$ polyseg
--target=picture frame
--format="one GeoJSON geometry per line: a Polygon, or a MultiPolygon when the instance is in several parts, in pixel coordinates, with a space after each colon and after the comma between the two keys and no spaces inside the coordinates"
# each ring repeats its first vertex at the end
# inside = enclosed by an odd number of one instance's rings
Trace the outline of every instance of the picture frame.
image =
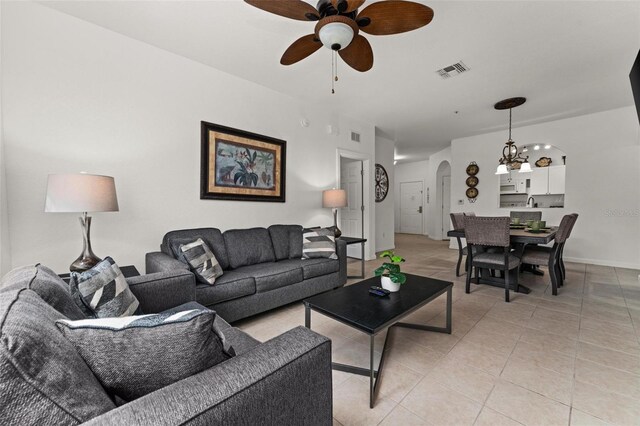
{"type": "Polygon", "coordinates": [[[285,202],[286,178],[286,141],[208,122],[201,121],[201,182],[200,199],[277,202],[285,202]]]}

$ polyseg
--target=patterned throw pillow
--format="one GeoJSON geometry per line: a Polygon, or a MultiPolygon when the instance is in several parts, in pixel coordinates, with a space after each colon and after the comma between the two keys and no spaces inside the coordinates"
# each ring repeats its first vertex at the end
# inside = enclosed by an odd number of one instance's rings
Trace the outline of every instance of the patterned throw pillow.
{"type": "Polygon", "coordinates": [[[139,303],[137,299],[130,289],[124,276],[117,265],[111,257],[107,257],[89,270],[81,273],[71,272],[69,285],[73,299],[89,318],[100,318],[129,316],[138,313],[139,303]]]}
{"type": "Polygon", "coordinates": [[[130,401],[200,372],[226,360],[235,355],[233,348],[227,345],[223,334],[214,323],[216,312],[206,309],[197,309],[174,313],[167,313],[117,318],[90,319],[74,321],[66,320],[56,320],[56,325],[65,337],[70,341],[108,393],[126,401],[130,401]]]}
{"type": "Polygon", "coordinates": [[[198,279],[198,281],[208,284],[213,285],[218,277],[223,275],[223,271],[213,253],[204,241],[199,237],[198,239],[188,244],[180,245],[180,250],[184,258],[187,262],[198,279]]]}
{"type": "Polygon", "coordinates": [[[321,228],[319,229],[309,230],[303,233],[303,259],[322,258],[337,259],[334,231],[326,228],[321,228]]]}

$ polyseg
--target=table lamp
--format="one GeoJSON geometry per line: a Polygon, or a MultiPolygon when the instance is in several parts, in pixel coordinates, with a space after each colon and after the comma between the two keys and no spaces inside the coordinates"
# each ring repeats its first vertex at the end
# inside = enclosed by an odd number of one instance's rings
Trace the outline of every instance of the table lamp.
{"type": "Polygon", "coordinates": [[[336,238],[340,237],[342,234],[340,230],[337,225],[337,212],[338,208],[342,208],[347,206],[347,195],[345,190],[339,189],[332,189],[323,191],[323,208],[332,208],[333,212],[335,233],[336,238]]]}
{"type": "Polygon", "coordinates": [[[49,174],[48,181],[45,208],[45,212],[67,212],[82,213],[80,220],[83,237],[83,249],[81,255],[70,265],[70,272],[83,272],[94,266],[102,260],[93,253],[91,246],[90,235],[91,218],[86,212],[110,212],[119,210],[115,186],[113,177],[81,173],[79,174],[49,174]]]}

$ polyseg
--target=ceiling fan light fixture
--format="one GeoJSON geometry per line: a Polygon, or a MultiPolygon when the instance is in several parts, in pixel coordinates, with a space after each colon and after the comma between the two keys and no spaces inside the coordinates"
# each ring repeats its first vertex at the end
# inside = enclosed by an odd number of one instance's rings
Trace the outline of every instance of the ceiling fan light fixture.
{"type": "Polygon", "coordinates": [[[342,22],[331,22],[324,25],[319,29],[318,36],[323,45],[331,50],[338,51],[348,46],[353,40],[355,34],[352,27],[342,22]]]}

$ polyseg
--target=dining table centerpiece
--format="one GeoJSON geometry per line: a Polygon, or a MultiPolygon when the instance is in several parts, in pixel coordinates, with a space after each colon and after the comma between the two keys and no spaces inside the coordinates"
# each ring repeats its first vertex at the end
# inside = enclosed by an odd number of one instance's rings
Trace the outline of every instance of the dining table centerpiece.
{"type": "Polygon", "coordinates": [[[406,261],[403,257],[395,255],[394,251],[388,250],[381,253],[378,257],[388,259],[381,266],[374,271],[375,276],[379,276],[381,279],[381,287],[391,292],[395,292],[399,291],[402,284],[406,282],[406,275],[401,272],[400,264],[406,261]]]}

